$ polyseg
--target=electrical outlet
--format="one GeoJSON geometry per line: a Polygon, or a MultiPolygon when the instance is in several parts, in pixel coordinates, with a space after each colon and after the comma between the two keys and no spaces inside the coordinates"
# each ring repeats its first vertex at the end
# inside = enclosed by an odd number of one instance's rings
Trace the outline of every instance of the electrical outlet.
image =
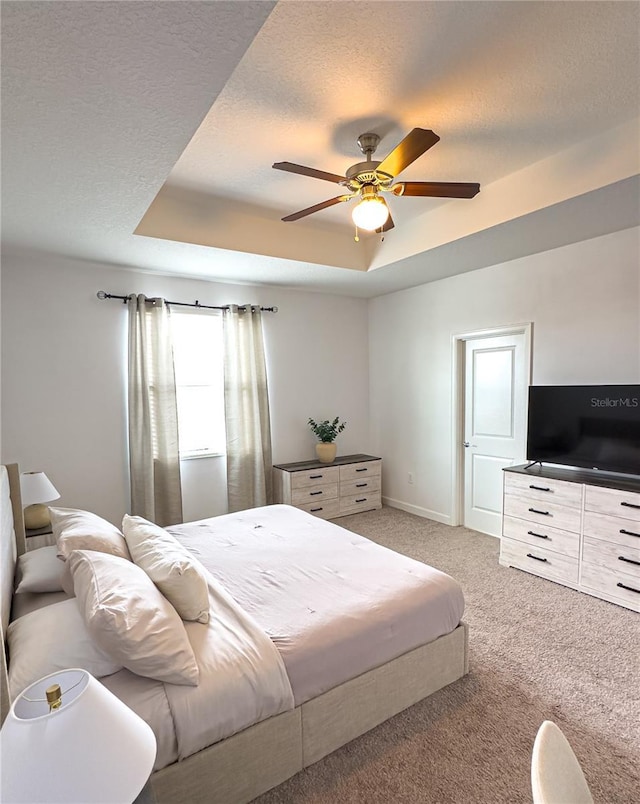
{"type": "Polygon", "coordinates": [[[409,484],[413,484],[414,481],[412,472],[409,472],[408,475],[408,482],[409,484]]]}

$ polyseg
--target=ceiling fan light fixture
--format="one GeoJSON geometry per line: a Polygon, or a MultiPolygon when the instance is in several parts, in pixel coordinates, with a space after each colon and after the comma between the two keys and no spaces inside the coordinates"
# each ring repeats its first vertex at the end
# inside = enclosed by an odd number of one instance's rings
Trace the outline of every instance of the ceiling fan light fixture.
{"type": "Polygon", "coordinates": [[[366,231],[374,231],[380,228],[387,222],[389,215],[389,210],[384,200],[378,196],[372,196],[363,198],[352,210],[352,220],[357,227],[366,231]]]}

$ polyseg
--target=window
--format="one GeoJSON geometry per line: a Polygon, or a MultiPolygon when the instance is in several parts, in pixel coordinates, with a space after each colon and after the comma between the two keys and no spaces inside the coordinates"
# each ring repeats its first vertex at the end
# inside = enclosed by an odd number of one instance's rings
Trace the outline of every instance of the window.
{"type": "Polygon", "coordinates": [[[226,449],[224,406],[224,373],[222,315],[213,313],[193,312],[177,312],[171,311],[171,320],[177,399],[180,451],[180,458],[186,458],[224,454],[226,449]]]}

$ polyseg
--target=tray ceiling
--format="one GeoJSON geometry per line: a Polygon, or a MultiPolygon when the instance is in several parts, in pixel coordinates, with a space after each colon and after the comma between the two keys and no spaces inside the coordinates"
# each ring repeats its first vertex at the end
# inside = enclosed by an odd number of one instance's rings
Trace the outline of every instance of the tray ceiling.
{"type": "Polygon", "coordinates": [[[37,248],[95,261],[228,281],[266,282],[371,296],[640,223],[637,140],[640,105],[640,7],[637,3],[457,2],[290,2],[144,3],[3,3],[3,241],[8,248],[37,248]],[[432,128],[442,140],[406,170],[401,179],[423,181],[479,181],[483,190],[474,200],[390,198],[396,228],[384,238],[367,234],[356,244],[347,203],[293,223],[281,223],[282,216],[340,194],[331,183],[272,170],[271,163],[286,160],[340,174],[362,158],[355,139],[369,129],[383,137],[375,157],[382,159],[412,127],[432,128]]]}

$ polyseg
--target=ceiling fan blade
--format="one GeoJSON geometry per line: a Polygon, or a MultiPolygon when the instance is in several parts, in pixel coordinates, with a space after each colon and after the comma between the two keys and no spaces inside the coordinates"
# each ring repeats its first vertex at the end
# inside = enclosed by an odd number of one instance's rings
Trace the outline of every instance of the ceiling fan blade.
{"type": "Polygon", "coordinates": [[[392,229],[395,225],[390,212],[389,211],[389,216],[387,220],[383,226],[378,231],[382,233],[383,233],[392,229]]]}
{"type": "Polygon", "coordinates": [[[439,141],[440,137],[432,131],[419,128],[414,128],[385,158],[378,167],[379,171],[396,176],[439,141]]]}
{"type": "Polygon", "coordinates": [[[480,190],[480,185],[476,183],[422,182],[402,182],[404,189],[401,195],[406,196],[420,196],[437,197],[460,198],[473,198],[480,190]]]}
{"type": "Polygon", "coordinates": [[[286,222],[294,221],[344,201],[350,200],[353,197],[349,195],[341,195],[297,212],[296,212],[281,219],[286,222]]]}
{"type": "Polygon", "coordinates": [[[337,183],[345,182],[346,178],[343,176],[288,162],[278,162],[271,166],[275,169],[281,170],[337,183]]]}

